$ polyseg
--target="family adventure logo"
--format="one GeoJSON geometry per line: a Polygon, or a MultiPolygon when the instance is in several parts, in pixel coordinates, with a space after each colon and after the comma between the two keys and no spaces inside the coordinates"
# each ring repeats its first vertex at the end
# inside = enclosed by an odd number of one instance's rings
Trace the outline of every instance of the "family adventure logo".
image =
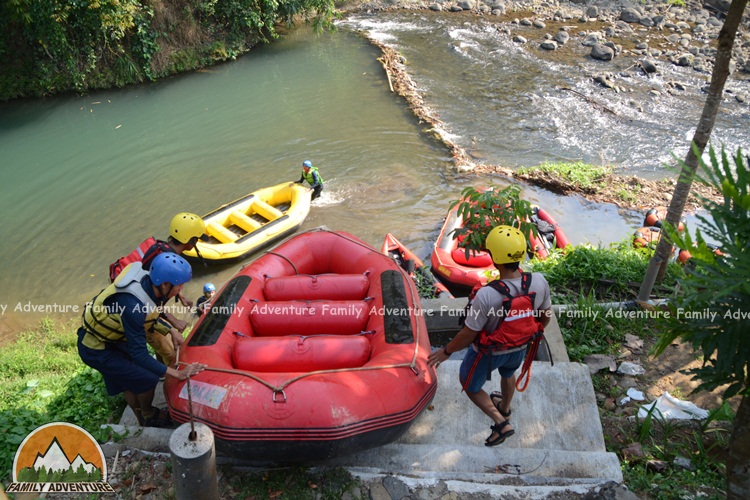
{"type": "Polygon", "coordinates": [[[8,485],[7,493],[71,493],[75,492],[92,493],[101,493],[114,492],[113,487],[106,482],[107,477],[106,462],[101,448],[95,439],[85,430],[75,425],[62,422],[57,422],[44,425],[31,432],[21,444],[15,455],[12,472],[13,482],[8,485]]]}

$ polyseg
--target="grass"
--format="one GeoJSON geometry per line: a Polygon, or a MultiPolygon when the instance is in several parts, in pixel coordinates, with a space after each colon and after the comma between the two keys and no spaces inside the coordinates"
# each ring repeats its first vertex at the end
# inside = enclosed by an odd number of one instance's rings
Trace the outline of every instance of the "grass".
{"type": "MultiPolygon", "coordinates": [[[[707,430],[711,417],[701,424],[691,421],[678,421],[665,419],[651,413],[642,419],[635,418],[630,432],[638,437],[638,441],[642,446],[644,457],[631,457],[622,461],[623,477],[631,490],[648,494],[650,498],[661,499],[702,497],[712,499],[726,498],[726,469],[722,450],[726,450],[729,433],[726,426],[707,430]]],[[[718,409],[725,413],[726,405],[718,409]]],[[[616,445],[612,451],[619,450],[616,445]]]]}
{"type": "Polygon", "coordinates": [[[594,301],[593,293],[586,296],[581,296],[571,308],[561,311],[558,315],[558,322],[571,361],[582,362],[585,357],[592,354],[618,354],[627,333],[642,338],[655,334],[652,322],[643,311],[624,311],[617,308],[603,308],[594,301]]]}
{"type": "Polygon", "coordinates": [[[109,422],[124,409],[124,400],[120,398],[111,398],[107,394],[100,374],[84,365],[78,356],[76,344],[77,336],[70,326],[61,332],[51,320],[44,320],[36,330],[22,333],[16,341],[3,347],[3,355],[0,359],[0,459],[0,480],[8,477],[17,448],[28,434],[41,425],[52,422],[63,421],[78,425],[99,439],[107,436],[100,426],[109,422]]]}
{"type": "Polygon", "coordinates": [[[526,167],[518,169],[518,174],[529,174],[533,172],[540,172],[553,175],[562,179],[580,189],[585,189],[594,187],[603,179],[613,172],[610,167],[599,167],[594,165],[581,162],[567,163],[569,162],[546,162],[534,167],[526,167]]]}
{"type": "MultiPolygon", "coordinates": [[[[629,239],[606,246],[595,247],[587,245],[574,247],[564,252],[556,251],[547,259],[530,261],[523,266],[526,270],[544,273],[549,283],[555,304],[575,304],[581,296],[593,295],[593,300],[597,302],[606,302],[630,300],[634,297],[633,290],[640,284],[653,250],[633,248],[629,239]]],[[[674,288],[677,279],[685,274],[680,264],[670,263],[665,280],[661,286],[667,289],[674,288]]]]}

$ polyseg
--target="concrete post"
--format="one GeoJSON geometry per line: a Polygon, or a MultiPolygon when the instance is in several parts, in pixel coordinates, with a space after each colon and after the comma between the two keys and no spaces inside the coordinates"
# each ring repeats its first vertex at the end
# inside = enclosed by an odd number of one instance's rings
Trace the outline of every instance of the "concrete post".
{"type": "Polygon", "coordinates": [[[216,467],[216,458],[214,436],[210,428],[203,423],[194,423],[195,432],[191,436],[192,428],[190,423],[185,423],[173,431],[169,442],[173,466],[173,475],[176,498],[180,500],[190,500],[198,498],[202,500],[219,500],[216,467]]]}

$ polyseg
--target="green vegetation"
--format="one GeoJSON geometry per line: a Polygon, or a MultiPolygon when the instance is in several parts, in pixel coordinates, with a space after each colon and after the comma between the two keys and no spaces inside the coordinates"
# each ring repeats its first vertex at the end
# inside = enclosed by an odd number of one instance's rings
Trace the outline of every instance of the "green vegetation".
{"type": "Polygon", "coordinates": [[[47,95],[70,90],[81,91],[142,82],[236,57],[258,44],[277,37],[277,23],[303,19],[317,30],[330,29],[336,13],[333,0],[288,0],[280,2],[257,2],[249,0],[97,0],[84,2],[75,0],[41,1],[29,0],[10,0],[0,3],[0,84],[0,101],[14,98],[47,95]]]}
{"type": "Polygon", "coordinates": [[[705,366],[691,372],[702,381],[700,389],[712,390],[726,383],[730,384],[725,393],[726,398],[741,393],[746,396],[750,395],[750,382],[748,371],[750,364],[750,339],[747,333],[750,328],[750,242],[750,175],[740,150],[735,154],[733,166],[723,150],[720,160],[712,148],[710,149],[711,167],[701,164],[704,175],[698,181],[715,186],[723,193],[723,203],[705,200],[708,216],[698,215],[705,234],[718,245],[719,252],[709,245],[698,228],[695,242],[688,231],[682,233],[665,223],[665,228],[673,242],[682,248],[691,249],[691,270],[680,282],[683,291],[669,307],[673,313],[678,309],[713,312],[715,316],[701,316],[682,318],[675,313],[663,322],[665,333],[655,349],[656,354],[663,352],[674,340],[681,337],[705,354],[705,366]]]}
{"type": "Polygon", "coordinates": [[[713,148],[709,149],[710,165],[706,165],[695,149],[700,162],[696,178],[700,183],[714,187],[722,194],[722,201],[703,199],[707,215],[698,216],[704,234],[718,245],[718,251],[709,245],[699,229],[694,240],[687,229],[683,234],[667,223],[665,229],[673,242],[691,251],[690,268],[686,276],[680,280],[681,292],[670,305],[670,312],[675,313],[680,309],[708,313],[684,318],[674,314],[664,318],[660,325],[663,333],[653,352],[657,355],[661,353],[679,337],[703,354],[703,365],[688,372],[701,382],[696,390],[712,390],[727,384],[722,396],[725,400],[739,394],[741,398],[728,449],[727,476],[729,496],[735,498],[747,498],[750,493],[750,479],[747,472],[750,467],[750,358],[750,258],[750,175],[748,168],[750,157],[744,156],[740,148],[731,160],[723,149],[719,158],[713,148]]]}
{"type": "Polygon", "coordinates": [[[13,343],[3,347],[3,355],[0,359],[0,449],[0,479],[8,477],[16,450],[26,436],[38,426],[51,422],[62,421],[75,424],[85,429],[98,439],[105,439],[109,436],[100,426],[110,422],[124,410],[124,398],[111,398],[107,394],[100,374],[84,365],[79,358],[76,345],[77,339],[76,333],[67,327],[61,333],[51,321],[43,321],[38,330],[24,333],[13,343]]]}
{"type": "Polygon", "coordinates": [[[435,285],[437,280],[435,276],[431,271],[429,266],[423,266],[415,269],[412,278],[417,288],[420,298],[427,299],[437,298],[440,292],[435,285]]]}
{"type": "Polygon", "coordinates": [[[662,499],[703,497],[709,499],[726,498],[726,469],[723,454],[729,443],[728,425],[735,416],[727,403],[709,412],[708,418],[700,422],[665,419],[652,409],[645,417],[636,416],[634,420],[626,422],[621,430],[625,434],[633,437],[643,451],[642,457],[626,450],[634,445],[626,447],[616,443],[608,443],[608,448],[621,454],[623,459],[622,465],[624,480],[631,490],[649,493],[649,498],[662,499]]]}
{"type": "MultiPolygon", "coordinates": [[[[638,287],[647,267],[653,250],[633,247],[629,239],[603,247],[595,247],[587,245],[570,248],[564,253],[558,250],[553,251],[546,260],[531,260],[523,266],[529,270],[544,273],[550,285],[554,304],[576,303],[581,296],[586,297],[593,293],[593,300],[599,302],[625,301],[633,298],[633,289],[638,287]]],[[[661,290],[669,292],[675,287],[677,278],[684,276],[683,268],[678,263],[670,263],[661,290]]]]}
{"type": "Polygon", "coordinates": [[[546,174],[551,174],[569,183],[579,189],[588,189],[593,188],[609,176],[612,172],[611,167],[599,167],[581,162],[570,163],[564,162],[547,162],[535,167],[527,167],[518,169],[518,174],[523,175],[540,172],[546,174]]]}
{"type": "Polygon", "coordinates": [[[536,226],[531,222],[532,208],[529,202],[520,198],[521,188],[516,185],[511,185],[504,188],[492,187],[485,189],[477,189],[470,187],[464,189],[460,200],[452,202],[450,208],[457,207],[457,215],[465,220],[463,225],[452,232],[451,236],[460,241],[460,246],[466,249],[466,256],[468,260],[471,251],[479,251],[484,249],[484,243],[488,233],[495,227],[501,225],[506,225],[519,228],[523,233],[537,235],[536,226]]]}
{"type": "MultiPolygon", "coordinates": [[[[525,262],[524,269],[543,272],[549,281],[555,304],[568,304],[570,308],[558,314],[558,321],[571,361],[581,361],[589,354],[620,355],[627,333],[640,338],[649,346],[659,337],[659,327],[656,321],[633,310],[606,309],[596,304],[633,300],[653,250],[633,248],[630,241],[623,241],[606,247],[583,246],[571,248],[565,253],[555,252],[546,260],[525,262]]],[[[698,494],[706,498],[725,498],[727,487],[727,468],[725,464],[725,453],[729,442],[728,423],[734,417],[728,405],[712,410],[708,419],[701,422],[677,422],[652,415],[631,422],[613,402],[609,410],[602,402],[601,411],[607,449],[620,457],[625,485],[637,494],[659,499],[690,498],[698,494]],[[633,445],[642,450],[642,454],[629,452],[633,445]],[[685,467],[674,464],[682,458],[685,467]]],[[[595,391],[612,401],[618,401],[625,396],[626,389],[618,384],[620,377],[605,371],[592,376],[595,391]]],[[[680,264],[670,263],[662,292],[672,298],[677,291],[677,282],[685,279],[686,275],[680,264]]]]}

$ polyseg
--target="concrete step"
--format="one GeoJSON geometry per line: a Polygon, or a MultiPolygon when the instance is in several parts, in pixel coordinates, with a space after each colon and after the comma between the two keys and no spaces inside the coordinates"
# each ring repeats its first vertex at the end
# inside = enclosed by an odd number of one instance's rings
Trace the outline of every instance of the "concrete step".
{"type": "MultiPolygon", "coordinates": [[[[462,391],[457,377],[461,360],[452,358],[438,367],[439,388],[429,410],[420,415],[405,435],[393,444],[334,460],[330,463],[368,472],[397,473],[412,476],[430,476],[447,480],[457,475],[465,478],[469,475],[499,484],[516,481],[519,475],[536,484],[588,484],[592,482],[623,481],[617,456],[606,451],[592,384],[587,366],[576,363],[558,363],[553,366],[544,362],[533,362],[531,380],[525,393],[516,392],[512,402],[511,422],[516,432],[498,447],[486,447],[483,442],[490,434],[490,419],[474,406],[462,391]]],[[[485,391],[499,390],[499,376],[495,373],[492,381],[485,384],[485,391]]]]}

